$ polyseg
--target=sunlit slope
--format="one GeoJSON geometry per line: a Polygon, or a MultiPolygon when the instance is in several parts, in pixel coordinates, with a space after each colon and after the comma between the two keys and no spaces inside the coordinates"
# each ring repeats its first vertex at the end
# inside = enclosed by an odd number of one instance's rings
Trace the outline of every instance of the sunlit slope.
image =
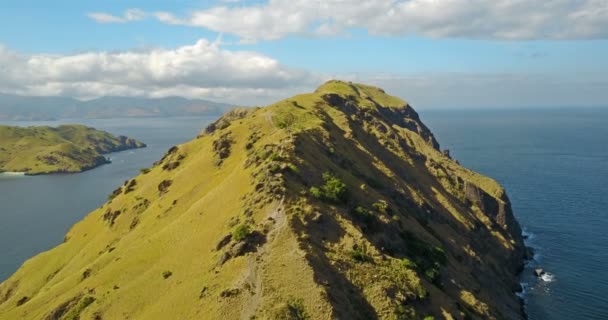
{"type": "Polygon", "coordinates": [[[78,172],[93,168],[109,161],[102,154],[129,149],[145,147],[144,143],[122,136],[115,136],[109,133],[80,125],[63,125],[58,127],[32,127],[0,126],[0,172],[24,172],[28,174],[39,174],[63,172],[78,172]]]}
{"type": "Polygon", "coordinates": [[[128,181],[110,196],[111,200],[72,228],[61,245],[26,262],[12,277],[0,285],[0,319],[362,319],[421,319],[430,315],[436,318],[516,319],[521,317],[520,305],[514,293],[518,286],[516,274],[522,265],[523,246],[519,227],[512,214],[507,196],[497,183],[462,167],[439,151],[439,144],[407,103],[370,86],[330,81],[311,94],[299,95],[264,108],[233,110],[203,131],[195,140],[172,148],[153,168],[128,181]]]}

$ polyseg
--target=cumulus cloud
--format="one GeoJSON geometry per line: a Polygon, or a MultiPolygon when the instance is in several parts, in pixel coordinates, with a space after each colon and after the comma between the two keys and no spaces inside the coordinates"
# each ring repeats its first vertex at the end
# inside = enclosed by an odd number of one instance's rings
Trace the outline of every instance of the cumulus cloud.
{"type": "Polygon", "coordinates": [[[226,50],[206,40],[200,40],[194,44],[173,49],[154,49],[142,51],[110,52],[89,52],[70,55],[49,55],[45,54],[23,55],[0,46],[0,92],[30,95],[56,95],[88,98],[109,95],[158,97],[175,95],[195,98],[215,98],[227,101],[253,103],[271,96],[279,96],[314,86],[322,80],[318,75],[284,66],[274,59],[255,52],[226,50]]]}
{"type": "MultiPolygon", "coordinates": [[[[373,34],[396,36],[418,35],[439,38],[491,39],[509,40],[560,39],[608,39],[608,0],[554,0],[550,1],[532,0],[328,0],[269,0],[268,2],[246,5],[242,3],[218,5],[204,10],[196,10],[182,17],[169,12],[156,12],[149,15],[164,23],[194,26],[236,35],[246,41],[273,40],[296,34],[324,36],[340,34],[353,28],[362,28],[373,34]]],[[[118,22],[129,21],[126,17],[117,17],[105,14],[100,18],[101,22],[118,22]]]]}

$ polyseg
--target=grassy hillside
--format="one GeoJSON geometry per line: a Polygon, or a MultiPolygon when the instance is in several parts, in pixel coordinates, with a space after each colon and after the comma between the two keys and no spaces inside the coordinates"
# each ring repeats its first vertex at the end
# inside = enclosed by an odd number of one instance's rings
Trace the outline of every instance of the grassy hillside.
{"type": "Polygon", "coordinates": [[[143,143],[133,139],[122,136],[115,136],[109,133],[80,125],[63,125],[56,128],[48,127],[30,127],[0,126],[0,172],[24,172],[28,174],[42,174],[64,172],[80,172],[109,162],[102,154],[135,148],[146,147],[143,143]]]}
{"type": "Polygon", "coordinates": [[[193,141],[172,148],[153,167],[116,189],[108,202],[71,228],[62,244],[27,261],[14,275],[0,285],[0,319],[418,319],[521,319],[520,304],[514,293],[518,286],[516,274],[522,265],[523,245],[518,224],[513,218],[508,198],[496,182],[462,167],[441,153],[437,141],[408,104],[371,86],[332,81],[310,94],[296,96],[264,108],[232,110],[207,128],[193,141]]]}

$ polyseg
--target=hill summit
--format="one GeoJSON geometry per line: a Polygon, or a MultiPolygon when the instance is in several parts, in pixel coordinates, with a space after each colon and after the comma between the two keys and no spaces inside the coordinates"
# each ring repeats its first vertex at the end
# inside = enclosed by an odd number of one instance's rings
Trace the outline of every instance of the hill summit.
{"type": "Polygon", "coordinates": [[[524,250],[520,227],[513,217],[508,196],[495,181],[464,168],[440,151],[438,142],[410,105],[376,87],[331,80],[312,93],[295,96],[266,107],[232,110],[206,128],[195,140],[172,148],[152,167],[115,190],[108,202],[71,228],[62,244],[27,261],[12,277],[0,285],[0,319],[412,319],[518,319],[524,316],[515,291],[519,289],[517,273],[521,270],[524,250]]]}

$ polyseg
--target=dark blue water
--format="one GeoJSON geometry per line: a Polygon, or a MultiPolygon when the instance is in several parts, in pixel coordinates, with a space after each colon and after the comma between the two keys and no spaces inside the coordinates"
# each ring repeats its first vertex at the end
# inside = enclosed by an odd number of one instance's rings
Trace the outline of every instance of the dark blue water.
{"type": "Polygon", "coordinates": [[[216,117],[205,118],[169,118],[90,120],[77,119],[58,122],[0,122],[0,124],[17,125],[56,125],[64,123],[81,123],[116,134],[120,134],[139,139],[148,144],[147,148],[120,152],[106,155],[112,159],[112,163],[86,172],[75,174],[26,177],[0,177],[0,282],[7,278],[27,259],[62,242],[65,234],[72,225],[106,201],[109,194],[126,180],[138,174],[140,168],[149,167],[165,153],[171,146],[188,141],[195,137],[201,129],[216,117]]]}
{"type": "Polygon", "coordinates": [[[494,178],[505,187],[511,199],[516,217],[531,236],[528,242],[538,253],[532,266],[541,266],[554,276],[551,282],[536,281],[528,268],[523,281],[528,283],[526,299],[529,317],[534,320],[549,319],[608,319],[608,109],[595,109],[574,108],[557,110],[463,111],[435,111],[421,112],[422,119],[433,131],[444,148],[450,148],[453,156],[465,166],[494,178]]]}
{"type": "MultiPolygon", "coordinates": [[[[572,109],[559,110],[457,111],[421,111],[422,120],[433,130],[443,148],[449,148],[453,156],[465,166],[495,178],[507,189],[516,215],[526,232],[530,234],[529,244],[537,249],[536,259],[530,267],[541,266],[554,276],[552,281],[537,281],[527,270],[522,281],[528,283],[526,298],[528,314],[532,320],[557,319],[608,319],[608,175],[608,109],[572,109]]],[[[192,139],[211,118],[197,119],[156,119],[83,121],[89,125],[115,133],[128,135],[147,142],[150,148],[112,154],[113,163],[81,174],[0,179],[0,281],[9,276],[26,259],[61,242],[69,227],[104,202],[108,194],[125,180],[138,173],[139,168],[149,166],[171,146],[192,139]]]]}

